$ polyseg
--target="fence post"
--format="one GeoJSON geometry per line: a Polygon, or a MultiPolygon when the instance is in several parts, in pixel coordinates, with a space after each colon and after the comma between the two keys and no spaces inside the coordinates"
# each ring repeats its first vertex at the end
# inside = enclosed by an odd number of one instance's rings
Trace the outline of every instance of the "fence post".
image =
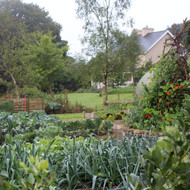
{"type": "Polygon", "coordinates": [[[26,94],[25,96],[25,111],[27,111],[26,108],[26,102],[27,104],[26,99],[26,94]]]}

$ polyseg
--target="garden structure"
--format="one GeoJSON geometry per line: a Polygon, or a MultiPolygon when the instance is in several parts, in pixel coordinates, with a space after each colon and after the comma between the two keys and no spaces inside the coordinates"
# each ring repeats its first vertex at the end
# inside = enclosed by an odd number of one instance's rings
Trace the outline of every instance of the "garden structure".
{"type": "Polygon", "coordinates": [[[12,98],[14,97],[8,96],[3,97],[5,98],[0,99],[0,103],[11,102],[13,102],[13,110],[14,108],[13,112],[16,113],[23,111],[31,112],[36,111],[43,111],[44,109],[44,103],[42,98],[28,98],[25,96],[24,98],[14,99],[12,98]]]}

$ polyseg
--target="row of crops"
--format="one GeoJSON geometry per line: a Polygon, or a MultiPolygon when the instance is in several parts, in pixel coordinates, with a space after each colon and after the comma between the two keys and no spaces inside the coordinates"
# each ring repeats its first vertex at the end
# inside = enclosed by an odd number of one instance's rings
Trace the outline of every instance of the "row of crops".
{"type": "Polygon", "coordinates": [[[110,138],[106,141],[100,141],[96,140],[96,134],[99,129],[104,130],[108,133],[112,125],[110,122],[104,122],[99,118],[93,120],[88,120],[72,122],[63,122],[59,120],[54,116],[49,116],[42,112],[34,112],[29,114],[25,112],[21,112],[17,114],[4,113],[0,113],[0,136],[0,186],[4,189],[57,189],[98,188],[105,189],[115,187],[130,186],[130,182],[127,175],[133,173],[145,180],[145,174],[138,159],[138,154],[142,154],[142,152],[155,144],[157,139],[155,138],[131,136],[129,135],[120,141],[110,138]]]}
{"type": "MultiPolygon", "coordinates": [[[[104,122],[99,118],[95,120],[88,120],[72,122],[64,122],[59,120],[53,116],[49,116],[42,112],[37,112],[29,113],[23,112],[18,114],[0,113],[0,140],[0,189],[19,189],[28,190],[65,189],[67,190],[80,189],[106,190],[115,189],[119,187],[125,189],[141,189],[146,188],[151,189],[188,189],[190,186],[188,176],[190,176],[190,158],[189,154],[190,146],[189,140],[190,134],[185,132],[189,129],[189,123],[181,121],[178,126],[166,128],[167,135],[158,141],[157,137],[149,136],[135,136],[128,134],[120,140],[113,139],[110,137],[105,141],[100,141],[95,138],[99,130],[105,130],[108,134],[112,125],[110,122],[104,122]],[[180,125],[182,127],[179,131],[180,125]]],[[[189,114],[188,108],[190,105],[190,101],[184,108],[184,113],[189,114]]]]}

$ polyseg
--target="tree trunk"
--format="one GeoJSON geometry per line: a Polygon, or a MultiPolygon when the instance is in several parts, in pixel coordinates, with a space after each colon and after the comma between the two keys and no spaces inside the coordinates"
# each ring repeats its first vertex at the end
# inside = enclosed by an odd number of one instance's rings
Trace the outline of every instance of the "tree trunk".
{"type": "Polygon", "coordinates": [[[20,96],[19,98],[18,86],[14,77],[12,73],[10,73],[10,75],[14,84],[15,88],[16,95],[19,100],[20,96]]]}
{"type": "Polygon", "coordinates": [[[107,75],[104,76],[105,84],[105,102],[104,102],[105,104],[108,99],[107,89],[108,85],[108,79],[107,75]]]}
{"type": "Polygon", "coordinates": [[[50,84],[49,83],[49,87],[50,93],[52,98],[54,98],[54,94],[52,89],[52,85],[50,84]]]}
{"type": "Polygon", "coordinates": [[[134,73],[132,73],[132,79],[133,91],[133,97],[135,94],[135,90],[134,77],[134,73]]]}

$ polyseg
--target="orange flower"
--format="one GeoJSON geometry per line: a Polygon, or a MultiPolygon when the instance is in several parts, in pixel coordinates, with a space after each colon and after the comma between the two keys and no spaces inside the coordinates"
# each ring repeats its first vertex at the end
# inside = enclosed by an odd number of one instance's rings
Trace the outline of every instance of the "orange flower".
{"type": "Polygon", "coordinates": [[[151,118],[151,115],[149,115],[148,118],[151,118]]]}
{"type": "Polygon", "coordinates": [[[140,100],[141,99],[144,97],[140,96],[140,100]]]}
{"type": "Polygon", "coordinates": [[[190,77],[189,80],[190,82],[190,77]]]}
{"type": "Polygon", "coordinates": [[[167,100],[166,104],[169,105],[169,102],[167,100]]]}
{"type": "Polygon", "coordinates": [[[175,89],[179,88],[177,87],[179,86],[175,86],[175,89]]]}
{"type": "Polygon", "coordinates": [[[160,106],[160,103],[158,103],[158,106],[160,106]]]}
{"type": "Polygon", "coordinates": [[[149,83],[147,86],[150,87],[149,83]]]}
{"type": "Polygon", "coordinates": [[[170,122],[172,122],[172,119],[170,119],[170,122]]]}
{"type": "Polygon", "coordinates": [[[159,98],[159,103],[162,99],[163,98],[159,98]]]}
{"type": "Polygon", "coordinates": [[[170,94],[169,90],[166,94],[169,95],[170,95],[170,94]]]}

